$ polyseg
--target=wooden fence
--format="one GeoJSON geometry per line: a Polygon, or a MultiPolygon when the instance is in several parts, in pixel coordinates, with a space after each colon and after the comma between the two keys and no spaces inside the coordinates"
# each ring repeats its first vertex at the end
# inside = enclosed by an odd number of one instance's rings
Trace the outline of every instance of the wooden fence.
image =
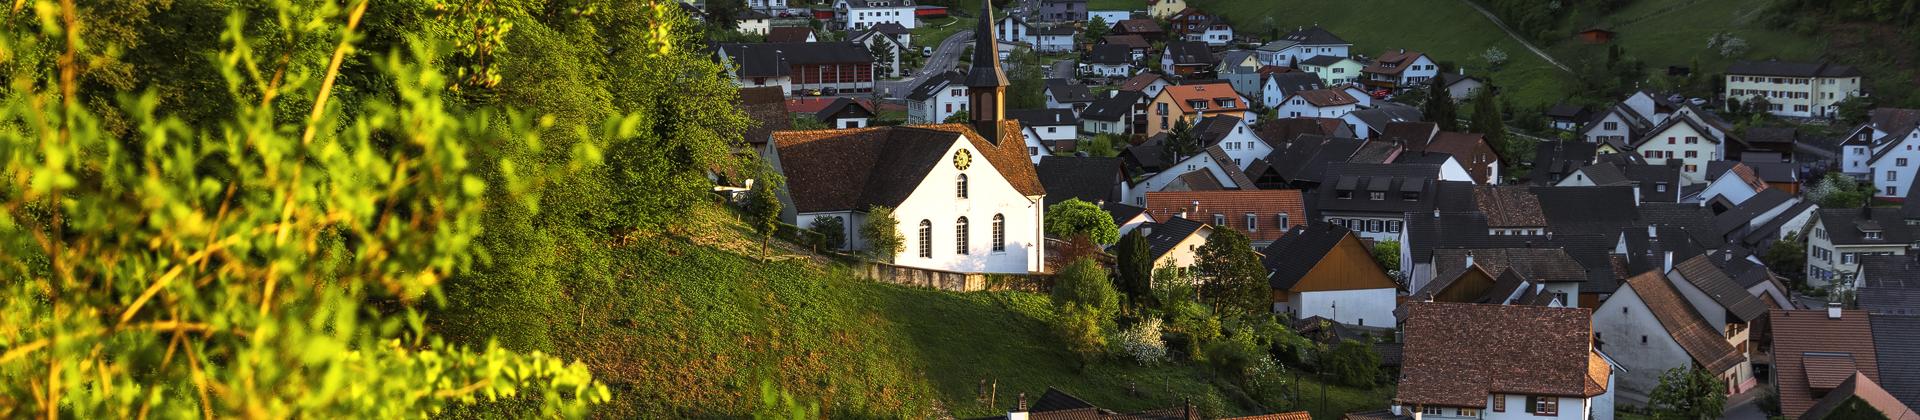
{"type": "Polygon", "coordinates": [[[1035,275],[965,273],[870,262],[861,264],[855,267],[855,274],[874,281],[905,286],[959,292],[990,291],[1011,290],[1033,292],[1045,292],[1049,290],[1050,278],[1035,275]]]}

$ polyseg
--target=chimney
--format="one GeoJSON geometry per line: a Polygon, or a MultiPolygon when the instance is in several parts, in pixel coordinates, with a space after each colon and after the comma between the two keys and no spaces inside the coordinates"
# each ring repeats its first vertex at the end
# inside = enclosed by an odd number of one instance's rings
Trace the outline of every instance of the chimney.
{"type": "Polygon", "coordinates": [[[1828,319],[1838,320],[1842,318],[1842,309],[1839,302],[1829,302],[1826,309],[1828,319]]]}
{"type": "Polygon", "coordinates": [[[1191,211],[1195,213],[1200,212],[1200,201],[1195,200],[1191,202],[1191,211]]]}
{"type": "Polygon", "coordinates": [[[1663,258],[1663,272],[1671,272],[1673,269],[1674,259],[1674,255],[1673,251],[1665,251],[1663,258]]]}
{"type": "Polygon", "coordinates": [[[1441,216],[1441,211],[1438,207],[1433,210],[1433,218],[1438,220],[1441,216]]]}
{"type": "Polygon", "coordinates": [[[1474,265],[1474,252],[1470,249],[1466,254],[1465,262],[1466,266],[1470,266],[1474,265]]]}
{"type": "Polygon", "coordinates": [[[1647,227],[1648,233],[1649,241],[1658,241],[1658,231],[1657,225],[1650,225],[1647,227]]]}

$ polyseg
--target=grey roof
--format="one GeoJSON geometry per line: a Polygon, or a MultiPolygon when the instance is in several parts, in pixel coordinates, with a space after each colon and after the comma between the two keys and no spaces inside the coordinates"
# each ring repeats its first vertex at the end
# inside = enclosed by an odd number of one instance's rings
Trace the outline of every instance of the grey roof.
{"type": "Polygon", "coordinates": [[[1086,109],[1081,112],[1081,118],[1089,120],[1106,121],[1120,121],[1131,116],[1135,105],[1143,99],[1144,93],[1135,91],[1117,91],[1111,96],[1095,99],[1086,109]]]}
{"type": "Polygon", "coordinates": [[[1789,201],[1793,199],[1792,195],[1779,189],[1769,188],[1758,193],[1740,204],[1713,218],[1711,235],[1725,239],[1727,235],[1738,234],[1743,235],[1748,233],[1742,230],[1750,228],[1757,217],[1778,207],[1790,205],[1789,201]]]}
{"type": "Polygon", "coordinates": [[[1285,73],[1273,73],[1268,76],[1278,88],[1283,98],[1290,96],[1295,92],[1301,91],[1325,89],[1326,87],[1322,79],[1310,73],[1300,72],[1287,72],[1285,73]]]}
{"type": "Polygon", "coordinates": [[[1300,42],[1283,39],[1265,43],[1257,48],[1258,51],[1275,52],[1283,51],[1285,49],[1299,44],[1300,42]]]}
{"type": "Polygon", "coordinates": [[[1532,169],[1530,183],[1537,186],[1553,185],[1559,181],[1555,176],[1566,177],[1591,162],[1596,155],[1597,145],[1578,141],[1560,141],[1545,145],[1537,145],[1532,169]]]}
{"type": "Polygon", "coordinates": [[[1045,89],[1052,94],[1056,102],[1065,103],[1093,102],[1094,98],[1087,86],[1071,82],[1070,80],[1064,79],[1047,79],[1045,82],[1045,89]]]}
{"type": "Polygon", "coordinates": [[[1154,223],[1148,227],[1150,233],[1146,235],[1149,249],[1150,260],[1157,260],[1169,252],[1182,241],[1204,227],[1203,223],[1179,217],[1174,217],[1167,220],[1154,223]]]}
{"type": "Polygon", "coordinates": [[[1023,126],[1030,127],[1059,126],[1075,126],[1079,125],[1079,119],[1074,116],[1071,109],[1059,109],[1043,108],[1041,109],[1030,109],[1008,110],[1003,113],[1006,119],[1020,121],[1023,126]]]}
{"type": "Polygon", "coordinates": [[[1318,55],[1300,61],[1300,65],[1307,65],[1319,67],[1329,66],[1337,63],[1342,60],[1346,59],[1345,57],[1325,55],[1318,55]]]}
{"type": "Polygon", "coordinates": [[[739,74],[744,77],[775,77],[788,75],[792,65],[852,63],[870,63],[874,60],[868,49],[855,43],[845,42],[791,42],[787,43],[729,43],[717,45],[718,50],[722,51],[740,67],[739,74]]]}
{"type": "Polygon", "coordinates": [[[1707,295],[1731,314],[1743,321],[1752,322],[1765,316],[1768,312],[1768,306],[1738,284],[1723,271],[1712,263],[1710,257],[1702,255],[1675,264],[1673,269],[1692,285],[1707,295]]]}
{"type": "Polygon", "coordinates": [[[1298,181],[1319,182],[1323,180],[1323,174],[1329,164],[1339,162],[1346,162],[1366,143],[1360,139],[1331,137],[1314,134],[1302,134],[1278,147],[1265,159],[1283,180],[1298,181]]]}
{"type": "Polygon", "coordinates": [[[1337,181],[1331,189],[1323,185],[1319,190],[1316,208],[1323,215],[1327,212],[1368,213],[1386,213],[1397,215],[1408,212],[1424,212],[1433,210],[1437,201],[1437,184],[1445,181],[1437,181],[1441,166],[1430,164],[1372,164],[1334,163],[1327,166],[1326,173],[1328,179],[1337,181]],[[1415,199],[1405,199],[1401,192],[1416,192],[1415,199]],[[1383,192],[1383,198],[1377,201],[1371,198],[1372,192],[1383,192]],[[1339,198],[1344,191],[1348,198],[1339,198]]]}
{"type": "Polygon", "coordinates": [[[1640,217],[1631,187],[1533,187],[1532,191],[1540,202],[1542,213],[1547,217],[1550,228],[1557,234],[1568,233],[1586,233],[1611,235],[1626,227],[1641,227],[1640,217]]]}
{"type": "Polygon", "coordinates": [[[1714,217],[1709,209],[1693,203],[1642,203],[1638,210],[1641,217],[1641,225],[1679,228],[1706,247],[1718,248],[1725,243],[1714,228],[1714,217]]]}
{"type": "Polygon", "coordinates": [[[1384,131],[1389,124],[1396,122],[1402,122],[1423,121],[1422,111],[1414,107],[1389,103],[1384,103],[1372,109],[1355,110],[1349,114],[1365,123],[1372,129],[1378,131],[1384,131]]]}
{"type": "Polygon", "coordinates": [[[1880,385],[1890,394],[1908,406],[1920,406],[1920,333],[1920,315],[1884,315],[1876,314],[1869,317],[1877,357],[1880,385]]]}
{"type": "Polygon", "coordinates": [[[1217,60],[1205,43],[1194,41],[1167,41],[1166,46],[1166,53],[1175,65],[1215,64],[1217,60]]]}
{"type": "Polygon", "coordinates": [[[1128,147],[1120,152],[1120,156],[1125,162],[1130,170],[1137,174],[1161,171],[1174,163],[1170,154],[1166,153],[1166,140],[1169,134],[1164,132],[1150,137],[1139,144],[1128,147]]]}
{"type": "Polygon", "coordinates": [[[1475,77],[1454,73],[1442,73],[1437,76],[1440,80],[1443,86],[1448,87],[1463,81],[1468,81],[1481,82],[1481,80],[1475,77]]]}
{"type": "Polygon", "coordinates": [[[1039,179],[1048,192],[1045,201],[1048,206],[1070,199],[1077,199],[1092,203],[1119,201],[1117,186],[1121,179],[1121,160],[1116,157],[1081,157],[1043,156],[1036,168],[1039,179]]]}
{"type": "Polygon", "coordinates": [[[1262,250],[1264,257],[1262,263],[1269,270],[1268,283],[1273,290],[1290,290],[1307,274],[1336,246],[1352,231],[1345,227],[1316,220],[1293,228],[1262,250]]]}
{"type": "Polygon", "coordinates": [[[1894,245],[1909,244],[1913,242],[1912,229],[1905,224],[1900,209],[1888,207],[1871,207],[1862,209],[1820,209],[1819,220],[1823,224],[1831,242],[1836,245],[1894,245]],[[1881,230],[1881,237],[1877,239],[1866,239],[1857,221],[1865,221],[1876,222],[1881,230]]]}
{"type": "Polygon", "coordinates": [[[1340,38],[1329,31],[1317,25],[1312,27],[1302,28],[1283,36],[1282,40],[1292,41],[1300,44],[1311,45],[1346,45],[1350,43],[1340,38]]]}
{"type": "Polygon", "coordinates": [[[1912,255],[1859,255],[1858,259],[1863,282],[1859,286],[1857,297],[1857,306],[1861,309],[1877,314],[1905,314],[1920,315],[1920,262],[1916,262],[1912,255]]]}
{"type": "Polygon", "coordinates": [[[1584,282],[1587,278],[1587,269],[1563,249],[1543,246],[1532,248],[1472,248],[1440,249],[1434,251],[1435,272],[1452,272],[1464,270],[1469,255],[1477,265],[1494,273],[1511,270],[1529,280],[1543,282],[1584,282]]]}
{"type": "MultiPolygon", "coordinates": [[[[1254,55],[1254,51],[1238,49],[1228,50],[1221,53],[1222,61],[1224,63],[1239,63],[1254,55]]],[[[1257,69],[1257,66],[1248,67],[1248,70],[1257,69]]]]}
{"type": "Polygon", "coordinates": [[[1100,44],[1092,47],[1086,61],[1093,64],[1119,65],[1132,63],[1132,48],[1124,45],[1114,44],[1100,44]]]}
{"type": "Polygon", "coordinates": [[[944,92],[950,86],[963,86],[964,74],[957,70],[952,70],[929,77],[922,83],[914,88],[907,98],[912,101],[924,101],[944,92]]]}
{"type": "Polygon", "coordinates": [[[1579,105],[1560,103],[1552,106],[1543,112],[1544,115],[1551,117],[1569,119],[1575,119],[1580,117],[1587,111],[1579,105]]]}
{"type": "Polygon", "coordinates": [[[1126,204],[1118,202],[1109,202],[1099,206],[1104,210],[1114,219],[1115,223],[1123,223],[1146,212],[1146,208],[1126,204]]]}
{"type": "Polygon", "coordinates": [[[853,118],[864,117],[870,117],[874,115],[872,111],[859,102],[847,97],[838,98],[815,114],[816,119],[823,121],[830,121],[834,118],[841,117],[843,113],[850,114],[843,117],[853,118]]]}
{"type": "Polygon", "coordinates": [[[1790,127],[1751,127],[1746,130],[1744,137],[1749,143],[1762,144],[1785,143],[1793,143],[1797,137],[1797,129],[1790,127]]]}
{"type": "MultiPolygon", "coordinates": [[[[997,52],[999,44],[995,38],[994,19],[977,19],[978,23],[974,36],[974,52],[965,84],[970,87],[1002,87],[1011,85],[1005,75],[997,52]]],[[[994,16],[992,2],[982,2],[980,16],[994,16]]]]}
{"type": "Polygon", "coordinates": [[[1760,61],[1751,61],[1741,60],[1729,65],[1726,74],[1733,75],[1748,75],[1794,77],[1858,77],[1862,74],[1852,66],[1833,64],[1822,62],[1811,63],[1791,62],[1786,62],[1774,60],[1760,61]]]}

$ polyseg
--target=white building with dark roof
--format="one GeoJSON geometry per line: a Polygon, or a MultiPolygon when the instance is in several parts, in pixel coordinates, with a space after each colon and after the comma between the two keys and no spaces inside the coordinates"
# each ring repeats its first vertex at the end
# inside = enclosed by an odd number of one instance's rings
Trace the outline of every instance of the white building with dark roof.
{"type": "Polygon", "coordinates": [[[1739,61],[1729,66],[1725,74],[1725,98],[1730,101],[1746,102],[1755,99],[1764,99],[1768,105],[1768,111],[1775,115],[1795,117],[1829,117],[1838,115],[1838,103],[1852,97],[1863,96],[1862,74],[1852,66],[1824,63],[1801,63],[1770,60],[1766,61],[1739,61]]]}

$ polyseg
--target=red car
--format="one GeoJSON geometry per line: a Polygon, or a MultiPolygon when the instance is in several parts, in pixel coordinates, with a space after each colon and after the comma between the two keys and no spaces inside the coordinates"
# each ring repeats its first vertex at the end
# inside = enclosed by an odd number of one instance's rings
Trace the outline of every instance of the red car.
{"type": "Polygon", "coordinates": [[[1387,89],[1382,89],[1371,92],[1371,96],[1377,99],[1384,99],[1391,95],[1391,91],[1387,89]]]}

